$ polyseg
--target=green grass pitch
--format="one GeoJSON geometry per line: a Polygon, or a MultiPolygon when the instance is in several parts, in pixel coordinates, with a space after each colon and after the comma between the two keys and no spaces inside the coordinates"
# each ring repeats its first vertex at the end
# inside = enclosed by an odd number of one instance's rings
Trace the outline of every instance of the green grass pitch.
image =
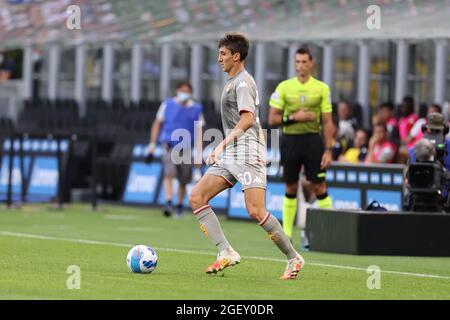
{"type": "MultiPolygon", "coordinates": [[[[206,275],[203,269],[215,260],[216,251],[200,230],[194,217],[189,213],[181,219],[169,219],[164,217],[159,210],[102,205],[99,211],[93,212],[88,205],[69,205],[59,212],[48,205],[28,205],[18,209],[0,208],[0,299],[213,299],[386,299],[450,299],[450,258],[356,256],[308,252],[302,253],[307,262],[296,281],[280,281],[279,277],[285,266],[284,258],[269,239],[265,232],[255,223],[231,220],[221,217],[222,226],[229,240],[242,257],[241,263],[216,275],[206,275]],[[130,248],[137,244],[147,244],[155,248],[158,255],[158,266],[152,274],[132,274],[126,266],[126,256],[130,248]],[[68,290],[66,282],[70,275],[66,272],[70,265],[79,266],[81,275],[80,289],[68,290]],[[381,269],[379,289],[368,289],[367,282],[371,274],[366,271],[370,265],[376,265],[381,269]]],[[[295,231],[295,239],[299,238],[299,230],[295,231]]]]}

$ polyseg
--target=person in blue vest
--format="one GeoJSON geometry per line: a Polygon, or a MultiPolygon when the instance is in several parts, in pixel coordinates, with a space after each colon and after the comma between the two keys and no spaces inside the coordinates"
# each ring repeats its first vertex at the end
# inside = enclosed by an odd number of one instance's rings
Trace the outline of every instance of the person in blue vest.
{"type": "Polygon", "coordinates": [[[182,81],[177,85],[175,97],[165,99],[160,106],[155,119],[152,125],[150,141],[148,149],[148,155],[153,155],[157,143],[158,137],[164,151],[162,159],[164,171],[164,177],[163,184],[166,203],[165,204],[163,210],[164,215],[169,217],[176,213],[176,217],[180,217],[183,212],[183,202],[186,192],[186,185],[191,182],[192,176],[193,164],[200,166],[202,162],[202,138],[201,129],[204,123],[201,104],[192,98],[192,94],[193,90],[191,84],[187,81],[182,81]],[[173,180],[175,177],[179,183],[177,203],[175,208],[172,203],[173,189],[173,180]]]}

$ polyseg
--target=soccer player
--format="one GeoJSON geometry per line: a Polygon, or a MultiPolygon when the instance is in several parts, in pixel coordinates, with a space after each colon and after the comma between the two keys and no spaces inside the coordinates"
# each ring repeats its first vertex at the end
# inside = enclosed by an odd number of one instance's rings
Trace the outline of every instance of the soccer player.
{"type": "Polygon", "coordinates": [[[215,262],[206,269],[206,273],[216,273],[227,267],[240,263],[240,256],[229,243],[222,230],[216,214],[208,203],[210,199],[227,188],[233,187],[238,181],[241,183],[247,209],[249,214],[268,234],[277,247],[286,255],[288,262],[281,279],[295,279],[298,273],[304,264],[304,260],[295,250],[277,219],[268,212],[265,207],[266,167],[266,148],[258,116],[259,112],[259,102],[257,88],[253,78],[244,67],[244,61],[247,55],[250,43],[242,33],[227,33],[220,39],[218,45],[219,53],[218,60],[223,70],[229,77],[221,96],[221,106],[222,122],[226,137],[207,158],[206,163],[211,165],[205,174],[192,190],[190,197],[190,203],[194,214],[198,220],[201,229],[218,249],[219,253],[215,262]]]}
{"type": "MultiPolygon", "coordinates": [[[[269,126],[282,126],[283,135],[280,148],[281,156],[281,163],[283,167],[283,178],[285,182],[285,196],[283,202],[283,228],[286,234],[291,238],[295,216],[297,211],[297,197],[299,173],[303,165],[306,177],[311,183],[318,202],[318,208],[332,208],[332,202],[327,192],[325,181],[325,171],[332,161],[333,135],[332,108],[330,100],[330,91],[328,85],[312,77],[311,72],[314,65],[313,57],[308,48],[302,47],[297,50],[295,56],[296,77],[281,82],[276,88],[270,99],[269,126]]],[[[306,237],[302,242],[302,246],[308,247],[305,243],[306,237]]]]}

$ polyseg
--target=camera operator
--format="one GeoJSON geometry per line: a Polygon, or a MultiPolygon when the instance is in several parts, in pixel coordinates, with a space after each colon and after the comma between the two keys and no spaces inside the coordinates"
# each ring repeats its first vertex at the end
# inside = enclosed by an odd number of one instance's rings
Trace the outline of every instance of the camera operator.
{"type": "MultiPolygon", "coordinates": [[[[424,135],[422,139],[426,139],[431,141],[435,147],[436,150],[439,150],[436,155],[438,161],[450,172],[450,139],[446,138],[446,131],[448,127],[442,114],[437,112],[433,112],[428,115],[426,119],[426,124],[422,128],[424,135]],[[436,144],[441,144],[441,146],[436,146],[436,144]]],[[[409,148],[409,157],[410,163],[416,163],[415,145],[409,148]]]]}
{"type": "Polygon", "coordinates": [[[434,112],[427,116],[426,123],[421,127],[424,134],[424,138],[418,141],[415,146],[409,148],[409,159],[406,177],[407,192],[405,208],[415,211],[442,211],[442,208],[449,209],[448,199],[450,163],[450,140],[445,138],[449,130],[442,114],[434,112]]]}

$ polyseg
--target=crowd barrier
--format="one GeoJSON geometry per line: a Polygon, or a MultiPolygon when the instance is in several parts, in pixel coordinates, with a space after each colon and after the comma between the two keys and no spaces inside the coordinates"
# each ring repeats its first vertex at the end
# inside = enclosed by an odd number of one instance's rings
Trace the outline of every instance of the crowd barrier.
{"type": "Polygon", "coordinates": [[[364,209],[373,201],[377,201],[389,211],[401,211],[403,207],[403,194],[404,174],[405,166],[397,164],[359,164],[333,163],[331,167],[327,170],[326,181],[328,188],[328,192],[333,200],[333,209],[364,209]]]}
{"type": "Polygon", "coordinates": [[[419,212],[373,212],[358,210],[313,209],[308,209],[306,223],[306,232],[309,242],[310,250],[316,251],[345,254],[366,255],[424,256],[450,256],[450,215],[443,213],[419,212]]]}
{"type": "Polygon", "coordinates": [[[6,139],[3,143],[3,148],[0,172],[0,200],[11,204],[11,202],[47,202],[58,198],[61,184],[60,177],[66,166],[66,162],[69,151],[70,140],[50,137],[48,138],[29,138],[17,137],[12,139],[6,139]]]}
{"type": "MultiPolygon", "coordinates": [[[[69,160],[72,149],[73,142],[79,139],[89,140],[91,142],[95,142],[95,135],[55,135],[23,134],[15,133],[6,138],[2,144],[0,155],[1,159],[0,176],[0,202],[6,202],[9,208],[13,203],[40,202],[57,202],[59,206],[62,206],[64,199],[70,197],[65,195],[70,193],[70,167],[69,160]]],[[[93,147],[91,154],[94,160],[96,156],[96,143],[90,143],[93,147]]],[[[93,166],[92,192],[96,182],[95,175],[95,166],[93,166]]],[[[94,191],[91,204],[96,207],[97,199],[94,191]]]]}
{"type": "MultiPolygon", "coordinates": [[[[57,199],[61,202],[61,186],[65,183],[63,174],[67,169],[67,160],[70,154],[71,138],[64,136],[32,137],[20,134],[3,141],[0,174],[0,201],[5,201],[9,204],[14,201],[31,202],[47,202],[57,199]]],[[[355,165],[334,163],[327,171],[326,180],[334,209],[363,209],[371,202],[375,200],[390,211],[402,211],[404,165],[355,165]]],[[[122,198],[123,203],[153,206],[163,205],[165,201],[164,189],[162,185],[163,167],[161,162],[162,148],[158,145],[152,163],[145,163],[147,145],[139,144],[134,146],[122,198]]],[[[284,195],[284,184],[279,176],[279,154],[268,150],[268,158],[271,164],[268,169],[268,185],[266,195],[266,207],[278,219],[282,219],[282,203],[284,195]]],[[[217,211],[226,213],[230,218],[249,219],[247,212],[241,187],[238,182],[237,187],[225,190],[209,202],[217,211]]],[[[97,200],[94,190],[96,182],[96,166],[93,166],[93,205],[96,206],[97,200]]],[[[189,207],[188,198],[195,181],[187,185],[187,194],[183,203],[185,207],[189,207]]],[[[173,202],[176,203],[178,185],[175,179],[173,202]]],[[[207,167],[203,166],[200,170],[203,175],[207,167]]],[[[210,150],[204,150],[204,157],[208,154],[210,150]]],[[[97,156],[93,150],[92,155],[93,159],[97,156]]]]}

